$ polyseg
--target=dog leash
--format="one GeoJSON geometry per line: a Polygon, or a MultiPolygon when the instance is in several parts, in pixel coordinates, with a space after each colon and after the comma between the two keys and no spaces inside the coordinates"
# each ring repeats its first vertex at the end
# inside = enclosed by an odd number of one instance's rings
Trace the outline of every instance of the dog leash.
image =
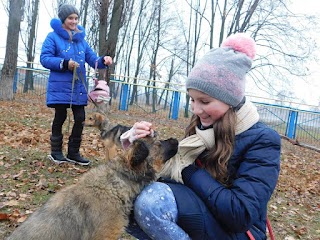
{"type": "MultiPolygon", "coordinates": [[[[83,76],[81,67],[80,69],[79,67],[79,75],[75,68],[73,71],[73,75],[72,90],[72,94],[74,89],[74,84],[77,79],[80,79],[87,93],[87,96],[89,100],[93,103],[96,108],[96,109],[100,109],[99,108],[98,104],[94,101],[89,94],[86,83],[83,76]]],[[[96,60],[95,65],[95,79],[97,79],[97,72],[98,60],[96,60]]],[[[70,106],[71,107],[72,100],[72,96],[70,106]]]]}
{"type": "MultiPolygon", "coordinates": [[[[74,66],[73,71],[72,85],[71,92],[70,104],[69,106],[72,111],[72,105],[73,96],[75,81],[79,78],[77,72],[77,67],[75,67],[74,66]]],[[[69,133],[70,129],[71,121],[71,113],[70,113],[71,111],[68,111],[68,121],[67,128],[66,132],[69,133]]],[[[79,67],[80,71],[82,70],[79,67]]],[[[86,87],[84,83],[85,89],[86,87]]]]}
{"type": "MultiPolygon", "coordinates": [[[[74,91],[75,81],[79,79],[81,80],[84,87],[87,93],[87,96],[94,105],[97,110],[98,111],[99,111],[99,107],[97,103],[92,99],[88,92],[88,91],[85,80],[84,79],[81,68],[79,67],[79,73],[78,75],[77,69],[78,67],[74,67],[73,69],[72,86],[71,93],[70,104],[69,106],[71,110],[72,108],[73,93],[74,91]]],[[[71,120],[71,114],[69,110],[68,113],[68,121],[67,128],[67,132],[68,134],[70,130],[71,120]]],[[[96,60],[95,65],[95,79],[97,79],[98,60],[96,60]]]]}

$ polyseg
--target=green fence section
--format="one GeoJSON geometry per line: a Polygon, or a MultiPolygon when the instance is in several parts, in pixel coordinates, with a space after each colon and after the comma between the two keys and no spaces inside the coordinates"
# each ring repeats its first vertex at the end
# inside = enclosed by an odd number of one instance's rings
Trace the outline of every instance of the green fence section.
{"type": "MultiPolygon", "coordinates": [[[[112,105],[120,110],[127,111],[132,114],[149,115],[154,119],[161,119],[165,118],[178,120],[185,118],[186,96],[183,85],[157,81],[151,81],[147,79],[137,79],[126,76],[112,76],[111,82],[112,98],[112,105]],[[132,92],[136,92],[134,99],[132,97],[132,92]]],[[[302,110],[288,107],[258,102],[253,101],[257,107],[261,121],[270,126],[282,135],[299,142],[316,148],[320,148],[320,112],[302,110]]],[[[14,80],[14,93],[35,94],[39,96],[45,96],[48,74],[48,70],[34,69],[18,68],[14,80]],[[28,89],[25,86],[26,76],[30,76],[28,89]],[[32,71],[32,74],[27,74],[27,71],[32,71]]],[[[92,78],[88,78],[88,90],[92,89],[93,85],[92,78]]]]}

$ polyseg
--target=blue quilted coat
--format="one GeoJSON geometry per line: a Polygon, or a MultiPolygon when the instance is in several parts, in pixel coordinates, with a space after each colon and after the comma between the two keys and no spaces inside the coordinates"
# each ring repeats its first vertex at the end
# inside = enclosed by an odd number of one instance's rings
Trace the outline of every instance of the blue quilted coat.
{"type": "Polygon", "coordinates": [[[78,25],[78,29],[82,32],[75,32],[71,41],[67,31],[62,26],[60,19],[53,18],[50,23],[51,26],[54,31],[48,34],[42,46],[40,61],[44,67],[50,70],[50,73],[47,86],[47,105],[50,106],[57,104],[87,105],[88,98],[86,88],[87,85],[86,80],[86,74],[85,63],[88,63],[91,67],[95,67],[96,60],[98,62],[98,68],[102,68],[106,67],[103,63],[103,58],[98,56],[89,46],[85,39],[85,31],[83,27],[78,25]],[[61,61],[72,59],[81,65],[77,70],[78,76],[83,76],[76,79],[73,84],[73,72],[68,70],[61,70],[61,61]]]}
{"type": "Polygon", "coordinates": [[[266,226],[267,204],[276,186],[280,169],[280,154],[281,142],[278,133],[268,127],[259,121],[249,129],[242,133],[236,136],[236,140],[234,152],[229,162],[228,167],[229,174],[232,184],[231,188],[227,188],[214,179],[207,171],[198,166],[192,165],[183,170],[182,173],[185,185],[177,183],[167,183],[173,191],[176,199],[179,211],[178,223],[189,235],[193,240],[198,239],[234,240],[238,239],[245,240],[249,239],[246,231],[249,230],[256,240],[266,239],[266,226]]]}

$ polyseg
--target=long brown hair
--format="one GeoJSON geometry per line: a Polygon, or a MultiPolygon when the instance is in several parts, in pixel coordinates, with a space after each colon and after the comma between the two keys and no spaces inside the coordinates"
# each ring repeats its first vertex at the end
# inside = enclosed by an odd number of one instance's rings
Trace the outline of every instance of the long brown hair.
{"type": "MultiPolygon", "coordinates": [[[[220,119],[213,125],[215,138],[215,145],[211,150],[210,148],[204,158],[204,166],[209,173],[217,180],[223,184],[228,186],[228,173],[227,168],[228,162],[233,152],[235,139],[236,114],[234,109],[230,108],[224,115],[221,119],[220,119]]],[[[196,133],[195,129],[200,123],[199,116],[193,115],[190,122],[189,126],[186,128],[185,137],[192,135],[196,133]]]]}

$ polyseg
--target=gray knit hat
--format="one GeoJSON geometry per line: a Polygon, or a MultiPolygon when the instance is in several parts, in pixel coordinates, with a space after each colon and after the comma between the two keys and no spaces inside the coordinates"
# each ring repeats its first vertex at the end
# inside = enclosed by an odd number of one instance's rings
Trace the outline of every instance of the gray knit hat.
{"type": "Polygon", "coordinates": [[[68,4],[63,4],[59,6],[58,11],[58,16],[63,24],[65,20],[69,15],[73,14],[77,14],[79,17],[79,13],[77,9],[77,8],[72,5],[68,4]]]}
{"type": "Polygon", "coordinates": [[[231,106],[236,107],[242,100],[245,94],[245,86],[246,74],[251,68],[253,60],[255,56],[255,43],[252,38],[243,33],[236,33],[236,34],[229,36],[222,44],[220,48],[212,49],[199,60],[189,74],[186,84],[186,89],[195,89],[200,91],[231,106]]]}

